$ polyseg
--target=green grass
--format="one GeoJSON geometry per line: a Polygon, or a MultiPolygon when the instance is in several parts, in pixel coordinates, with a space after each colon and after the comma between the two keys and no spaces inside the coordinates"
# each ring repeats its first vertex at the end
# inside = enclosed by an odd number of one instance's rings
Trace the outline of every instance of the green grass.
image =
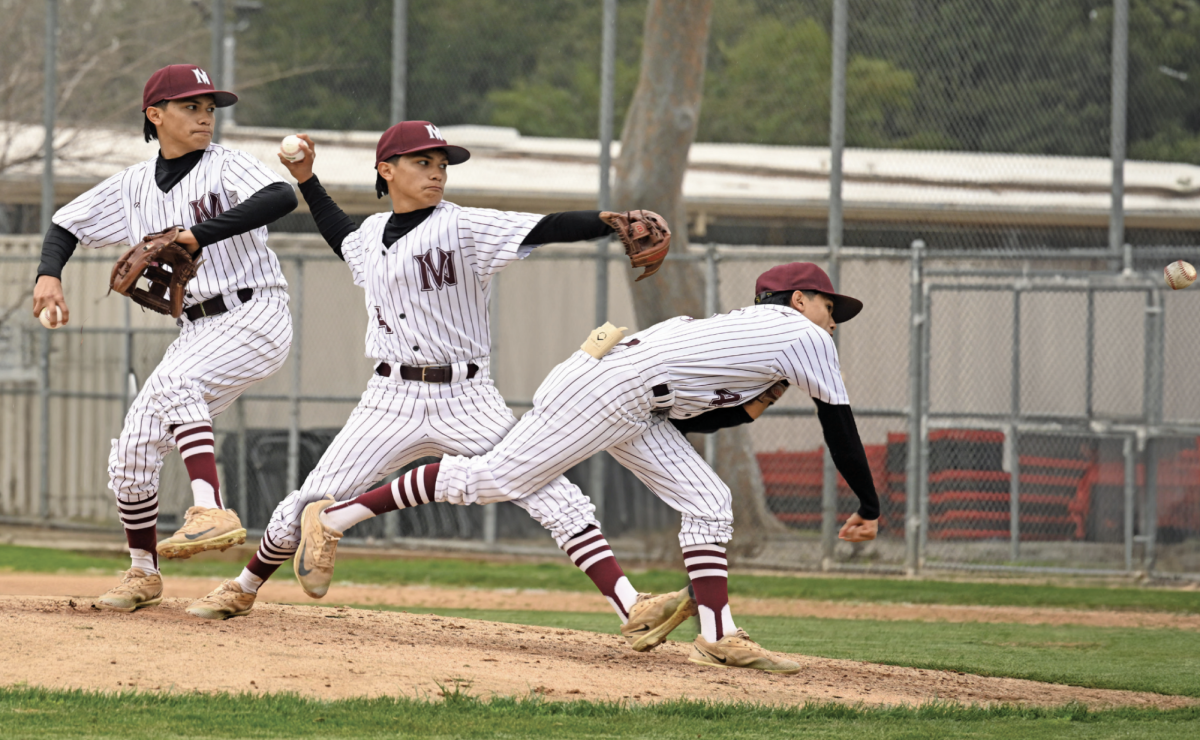
{"type": "Polygon", "coordinates": [[[462,693],[450,693],[444,702],[388,698],[323,701],[287,695],[105,694],[76,691],[56,691],[0,687],[0,736],[28,738],[227,738],[384,737],[465,738],[819,738],[869,740],[880,738],[952,738],[1041,740],[1045,738],[1193,738],[1200,715],[1198,708],[1168,711],[1127,709],[1093,712],[1079,706],[1051,709],[1003,707],[983,708],[933,704],[917,708],[866,709],[827,704],[780,709],[749,705],[724,705],[684,700],[650,705],[585,702],[562,703],[500,698],[488,701],[462,693]]]}
{"type": "MultiPolygon", "coordinates": [[[[730,581],[730,593],[744,597],[928,604],[1049,607],[1088,609],[1141,610],[1200,613],[1200,592],[1147,588],[1082,587],[993,582],[981,583],[953,581],[744,575],[735,572],[730,581]]],[[[584,575],[566,562],[562,563],[493,563],[476,560],[344,557],[338,561],[336,581],[353,583],[590,591],[594,588],[584,575]]],[[[128,567],[124,556],[101,556],[49,549],[0,545],[0,570],[43,572],[102,570],[111,571],[128,567]]],[[[187,561],[163,561],[164,575],[232,577],[238,572],[240,564],[211,560],[202,555],[187,561]]],[[[683,571],[653,570],[631,573],[631,579],[639,590],[657,592],[679,589],[687,582],[683,571]]],[[[290,567],[285,566],[275,577],[292,578],[290,567]]]]}
{"type": "MultiPolygon", "coordinates": [[[[1143,691],[1200,697],[1200,633],[1187,631],[1009,624],[943,623],[742,616],[735,615],[736,623],[769,649],[808,655],[931,669],[953,670],[980,675],[1010,677],[1087,687],[1143,691]]],[[[410,608],[403,611],[616,634],[617,620],[613,615],[591,613],[410,608]]],[[[672,633],[672,640],[691,641],[697,632],[693,618],[672,633]]]]}

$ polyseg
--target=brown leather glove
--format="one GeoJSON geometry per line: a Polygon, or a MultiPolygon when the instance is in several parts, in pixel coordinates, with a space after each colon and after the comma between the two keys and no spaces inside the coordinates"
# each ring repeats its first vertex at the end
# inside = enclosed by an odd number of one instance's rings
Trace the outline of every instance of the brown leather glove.
{"type": "Polygon", "coordinates": [[[142,242],[129,248],[115,264],[110,277],[110,292],[115,291],[130,298],[136,303],[151,310],[177,318],[182,314],[184,293],[188,282],[197,274],[198,264],[186,249],[174,241],[183,228],[172,227],[160,232],[146,235],[142,242]],[[139,287],[137,283],[144,275],[150,283],[146,288],[139,287]]]}
{"type": "Polygon", "coordinates": [[[667,222],[655,212],[644,210],[634,210],[625,212],[601,212],[599,217],[612,228],[625,247],[626,254],[630,259],[633,268],[646,267],[645,271],[636,279],[639,281],[657,272],[665,259],[669,250],[671,235],[667,222]]]}

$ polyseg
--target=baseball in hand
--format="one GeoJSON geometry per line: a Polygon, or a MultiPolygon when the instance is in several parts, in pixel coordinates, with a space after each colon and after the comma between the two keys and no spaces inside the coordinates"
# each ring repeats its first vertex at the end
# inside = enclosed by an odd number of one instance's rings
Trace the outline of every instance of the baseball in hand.
{"type": "Polygon", "coordinates": [[[1189,287],[1197,278],[1197,272],[1194,266],[1187,262],[1180,260],[1168,265],[1164,271],[1165,279],[1168,285],[1174,290],[1178,290],[1189,287]]]}
{"type": "Polygon", "coordinates": [[[44,327],[48,329],[54,329],[61,325],[63,316],[61,307],[57,305],[53,307],[57,313],[57,321],[52,321],[51,316],[51,307],[48,306],[43,309],[39,316],[39,320],[44,327]]]}
{"type": "Polygon", "coordinates": [[[281,152],[283,157],[291,162],[298,162],[303,160],[305,155],[302,145],[302,140],[298,137],[294,135],[289,135],[284,138],[281,143],[281,152]]]}

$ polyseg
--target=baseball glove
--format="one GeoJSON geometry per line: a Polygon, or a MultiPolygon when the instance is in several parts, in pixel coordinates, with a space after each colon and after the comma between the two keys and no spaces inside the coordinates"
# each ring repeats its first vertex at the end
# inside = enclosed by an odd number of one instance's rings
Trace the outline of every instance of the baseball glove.
{"type": "Polygon", "coordinates": [[[177,318],[181,315],[186,284],[197,274],[198,265],[186,248],[174,242],[182,227],[172,227],[160,232],[146,235],[142,242],[129,248],[115,264],[110,277],[110,290],[129,297],[136,303],[151,310],[177,318]],[[150,283],[147,288],[138,287],[138,281],[144,275],[150,283]]]}
{"type": "Polygon", "coordinates": [[[604,211],[600,213],[600,218],[613,228],[618,237],[624,245],[626,253],[634,268],[645,267],[645,271],[636,279],[639,281],[652,275],[659,270],[669,251],[671,233],[665,219],[652,211],[634,210],[621,213],[604,211]]]}

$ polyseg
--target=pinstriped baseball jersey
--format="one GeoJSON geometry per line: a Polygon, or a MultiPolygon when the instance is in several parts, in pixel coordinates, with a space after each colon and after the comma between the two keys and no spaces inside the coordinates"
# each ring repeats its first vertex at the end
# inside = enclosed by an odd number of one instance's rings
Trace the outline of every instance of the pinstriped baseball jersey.
{"type": "Polygon", "coordinates": [[[388,247],[381,242],[390,213],[374,214],[343,241],[341,248],[356,285],[364,288],[367,312],[366,357],[397,364],[416,366],[441,365],[485,357],[490,353],[488,306],[491,278],[510,263],[527,255],[533,248],[520,244],[542,215],[461,207],[443,200],[426,220],[388,247]]]}
{"type": "Polygon", "coordinates": [[[667,370],[674,397],[670,418],[688,418],[720,406],[739,405],[756,397],[782,379],[821,401],[839,406],[849,403],[841,375],[837,351],[830,334],[790,307],[769,304],[746,307],[698,321],[687,317],[672,318],[631,336],[620,350],[622,357],[645,369],[667,370]]]}
{"type": "MultiPolygon", "coordinates": [[[[170,191],[162,193],[155,180],[156,157],[118,172],[57,211],[52,221],[75,235],[84,246],[93,248],[136,243],[146,235],[177,225],[187,229],[227,211],[269,184],[284,181],[248,154],[211,143],[195,167],[170,191]]],[[[185,307],[219,295],[230,295],[243,288],[261,290],[272,287],[287,288],[277,257],[267,246],[266,226],[205,246],[197,275],[188,285],[185,307]]]]}

